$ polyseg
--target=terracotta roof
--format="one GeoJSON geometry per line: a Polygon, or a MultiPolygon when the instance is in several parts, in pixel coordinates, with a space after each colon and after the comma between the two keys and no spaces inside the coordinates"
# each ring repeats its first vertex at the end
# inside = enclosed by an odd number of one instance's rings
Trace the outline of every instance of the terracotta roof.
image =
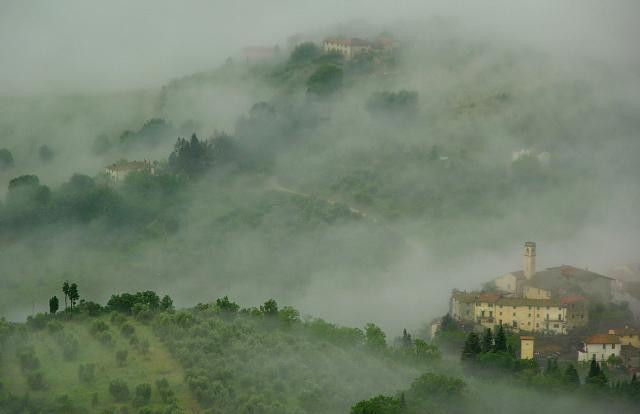
{"type": "Polygon", "coordinates": [[[559,298],[559,301],[564,304],[571,304],[579,302],[587,301],[587,299],[580,295],[575,294],[571,295],[567,295],[559,298]]]}
{"type": "Polygon", "coordinates": [[[617,335],[609,334],[595,334],[585,340],[585,344],[619,344],[620,341],[617,335]]]}
{"type": "Polygon", "coordinates": [[[513,306],[538,306],[542,307],[551,306],[559,306],[563,304],[557,300],[551,299],[537,299],[517,297],[502,297],[496,302],[500,305],[513,306]]]}
{"type": "Polygon", "coordinates": [[[634,335],[639,335],[640,331],[637,330],[633,328],[627,326],[623,328],[619,328],[610,330],[611,332],[612,330],[615,335],[627,335],[625,336],[634,335]]]}
{"type": "Polygon", "coordinates": [[[477,296],[477,300],[483,302],[495,302],[499,300],[502,296],[500,293],[496,292],[482,292],[477,296]]]}

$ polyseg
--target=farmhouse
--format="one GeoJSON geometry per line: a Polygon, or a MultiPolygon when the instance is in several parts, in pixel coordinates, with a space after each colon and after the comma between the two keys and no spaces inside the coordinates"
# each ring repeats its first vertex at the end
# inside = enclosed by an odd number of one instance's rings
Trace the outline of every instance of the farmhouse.
{"type": "Polygon", "coordinates": [[[146,160],[142,161],[133,161],[121,160],[104,168],[105,169],[105,173],[109,175],[115,185],[120,182],[130,173],[136,171],[149,171],[152,175],[155,173],[155,169],[150,162],[146,160]]]}
{"type": "Polygon", "coordinates": [[[582,349],[578,351],[578,361],[587,362],[595,358],[597,362],[607,361],[611,356],[620,357],[621,347],[620,341],[617,335],[609,334],[595,334],[585,340],[582,349]]]}
{"type": "Polygon", "coordinates": [[[359,54],[371,50],[371,44],[365,40],[357,38],[326,38],[323,43],[323,49],[325,53],[333,52],[337,52],[343,55],[345,58],[350,59],[359,54]]]}

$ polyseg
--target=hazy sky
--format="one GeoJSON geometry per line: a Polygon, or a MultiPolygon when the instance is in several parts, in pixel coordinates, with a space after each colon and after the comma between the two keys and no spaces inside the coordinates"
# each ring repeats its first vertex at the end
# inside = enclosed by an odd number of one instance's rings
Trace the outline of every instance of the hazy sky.
{"type": "Polygon", "coordinates": [[[228,56],[236,54],[243,46],[283,43],[288,35],[361,18],[371,22],[391,22],[403,19],[417,20],[436,15],[456,17],[467,28],[536,44],[549,50],[568,55],[588,55],[638,63],[637,40],[640,36],[637,19],[640,15],[640,2],[633,0],[600,1],[594,0],[538,1],[522,0],[453,1],[425,0],[210,0],[165,1],[161,0],[125,1],[121,0],[100,1],[78,0],[1,0],[0,5],[0,94],[28,94],[46,92],[72,92],[94,90],[119,90],[137,87],[155,87],[173,77],[213,67],[228,56]]]}

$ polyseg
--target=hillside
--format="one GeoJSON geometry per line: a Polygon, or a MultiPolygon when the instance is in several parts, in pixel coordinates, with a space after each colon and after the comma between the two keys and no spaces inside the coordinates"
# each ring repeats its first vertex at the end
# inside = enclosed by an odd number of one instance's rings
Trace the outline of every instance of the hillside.
{"type": "Polygon", "coordinates": [[[419,354],[391,349],[385,344],[384,333],[372,323],[363,330],[337,326],[318,319],[301,320],[297,311],[289,306],[279,309],[275,301],[268,301],[259,308],[242,309],[226,298],[188,310],[174,311],[150,291],[142,294],[113,296],[106,309],[87,301],[56,315],[36,315],[25,324],[3,324],[0,360],[1,412],[16,413],[31,406],[30,412],[123,412],[127,409],[146,409],[142,412],[309,413],[346,412],[355,400],[363,398],[372,392],[391,392],[406,385],[425,366],[438,362],[438,350],[423,344],[419,354]],[[138,391],[148,386],[150,397],[138,391]],[[113,390],[120,382],[125,391],[113,390]]]}

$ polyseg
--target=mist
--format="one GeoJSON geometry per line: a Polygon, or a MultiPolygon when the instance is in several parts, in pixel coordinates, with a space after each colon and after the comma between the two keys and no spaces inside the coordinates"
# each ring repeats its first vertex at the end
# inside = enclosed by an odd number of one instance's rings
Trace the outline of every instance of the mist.
{"type": "MultiPolygon", "coordinates": [[[[83,299],[104,303],[115,293],[152,290],[171,296],[179,309],[227,296],[247,306],[258,306],[270,298],[298,309],[304,318],[318,317],[348,326],[380,325],[391,339],[406,329],[422,337],[429,321],[446,313],[452,288],[474,290],[496,276],[522,268],[522,242],[537,242],[539,269],[566,264],[607,274],[616,266],[638,261],[640,191],[640,55],[638,51],[640,4],[636,1],[416,1],[249,1],[29,2],[8,0],[0,3],[0,148],[11,152],[14,164],[4,169],[0,158],[0,315],[17,322],[46,309],[47,301],[67,279],[78,283],[83,299]],[[392,35],[397,46],[387,60],[369,65],[343,61],[345,79],[333,94],[313,96],[309,82],[312,69],[294,62],[296,46],[334,36],[374,39],[383,32],[392,35]],[[204,142],[232,143],[229,158],[193,175],[175,169],[179,139],[194,135],[204,142]],[[104,173],[105,168],[121,159],[150,161],[161,178],[137,177],[114,185],[104,173]],[[34,206],[8,187],[16,177],[36,175],[47,206],[34,206]],[[418,98],[410,109],[393,110],[376,108],[376,96],[402,90],[418,98]],[[270,58],[250,60],[245,48],[273,49],[270,58]]],[[[556,411],[583,409],[581,403],[570,398],[553,401],[556,411]]],[[[396,389],[409,384],[407,370],[393,376],[396,389]]],[[[514,403],[509,397],[493,403],[496,410],[508,411],[514,403]]],[[[521,390],[522,398],[533,401],[540,397],[521,390]]]]}

